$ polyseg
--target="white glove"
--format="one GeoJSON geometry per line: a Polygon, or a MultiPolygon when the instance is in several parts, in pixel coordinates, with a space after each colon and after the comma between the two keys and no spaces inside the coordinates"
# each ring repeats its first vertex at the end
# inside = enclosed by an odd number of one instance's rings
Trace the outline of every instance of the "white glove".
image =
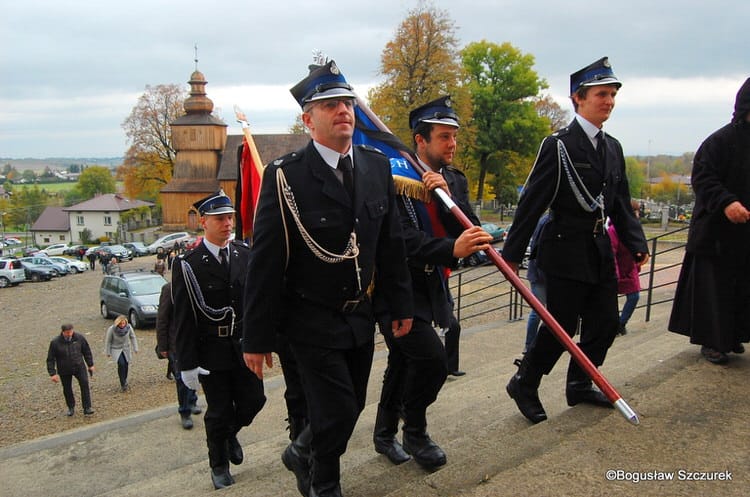
{"type": "Polygon", "coordinates": [[[181,371],[181,378],[184,384],[190,389],[198,391],[199,386],[198,375],[209,375],[210,371],[207,370],[197,366],[197,368],[189,370],[185,370],[181,371]]]}

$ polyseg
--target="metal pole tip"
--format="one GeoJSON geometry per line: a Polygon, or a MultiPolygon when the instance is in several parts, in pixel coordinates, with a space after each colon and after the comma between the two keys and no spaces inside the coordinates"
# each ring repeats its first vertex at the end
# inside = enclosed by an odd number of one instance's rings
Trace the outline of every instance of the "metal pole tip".
{"type": "Polygon", "coordinates": [[[627,403],[624,399],[620,398],[613,404],[617,409],[631,424],[635,425],[639,425],[640,423],[638,416],[635,412],[627,403]]]}

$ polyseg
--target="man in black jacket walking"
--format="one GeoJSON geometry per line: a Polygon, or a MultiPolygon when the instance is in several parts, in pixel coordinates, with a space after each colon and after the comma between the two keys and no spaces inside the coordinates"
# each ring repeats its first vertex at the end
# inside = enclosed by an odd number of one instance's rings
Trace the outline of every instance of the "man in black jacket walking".
{"type": "Polygon", "coordinates": [[[72,388],[72,378],[76,377],[81,391],[81,399],[85,415],[90,415],[94,413],[91,402],[89,383],[89,376],[95,372],[93,357],[89,344],[84,336],[74,331],[72,324],[63,324],[59,335],[50,342],[47,358],[47,369],[52,381],[56,383],[61,381],[67,408],[67,415],[71,417],[74,413],[75,399],[72,388]]]}

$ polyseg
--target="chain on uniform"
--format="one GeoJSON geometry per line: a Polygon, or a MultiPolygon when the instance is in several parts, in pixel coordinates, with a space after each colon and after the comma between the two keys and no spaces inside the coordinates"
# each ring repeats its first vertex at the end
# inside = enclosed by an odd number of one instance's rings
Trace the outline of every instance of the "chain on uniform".
{"type": "MultiPolygon", "coordinates": [[[[291,188],[288,184],[282,169],[278,167],[276,176],[279,199],[280,204],[282,197],[290,211],[300,234],[303,240],[312,253],[320,260],[327,263],[332,264],[340,263],[349,260],[354,260],[358,286],[358,290],[362,291],[360,272],[361,271],[358,263],[359,247],[357,243],[356,233],[353,229],[342,254],[337,254],[329,251],[315,241],[305,228],[300,218],[299,210],[295,200],[293,192],[291,188]]],[[[280,209],[285,232],[287,247],[287,264],[289,256],[289,237],[286,220],[283,207],[280,205],[280,209]]]]}
{"type": "Polygon", "coordinates": [[[214,322],[220,322],[225,320],[227,316],[231,313],[232,323],[232,329],[234,329],[235,315],[234,309],[230,306],[228,306],[217,309],[210,307],[206,303],[199,284],[190,264],[184,258],[181,262],[182,271],[185,279],[187,292],[196,318],[196,306],[206,318],[214,322]]]}
{"type": "Polygon", "coordinates": [[[598,208],[604,218],[604,200],[603,193],[600,192],[596,198],[590,193],[574,168],[571,174],[570,160],[567,149],[561,140],[557,139],[558,154],[561,166],[565,172],[572,191],[579,205],[587,212],[593,212],[598,208]],[[585,193],[590,202],[589,204],[582,194],[585,193]]]}

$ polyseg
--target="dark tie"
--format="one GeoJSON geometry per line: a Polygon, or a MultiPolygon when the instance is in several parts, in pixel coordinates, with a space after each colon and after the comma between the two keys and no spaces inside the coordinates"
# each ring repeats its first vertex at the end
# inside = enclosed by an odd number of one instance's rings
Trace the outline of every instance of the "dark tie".
{"type": "Polygon", "coordinates": [[[229,273],[228,249],[227,247],[226,247],[219,249],[219,255],[221,263],[221,264],[226,272],[229,273]]]}
{"type": "Polygon", "coordinates": [[[606,147],[605,143],[604,134],[601,129],[596,135],[597,141],[597,145],[596,150],[599,160],[603,163],[605,160],[605,153],[606,147]]]}
{"type": "Polygon", "coordinates": [[[353,168],[351,159],[349,155],[345,155],[340,157],[337,168],[342,172],[343,178],[343,185],[352,200],[354,197],[353,172],[353,168]]]}

